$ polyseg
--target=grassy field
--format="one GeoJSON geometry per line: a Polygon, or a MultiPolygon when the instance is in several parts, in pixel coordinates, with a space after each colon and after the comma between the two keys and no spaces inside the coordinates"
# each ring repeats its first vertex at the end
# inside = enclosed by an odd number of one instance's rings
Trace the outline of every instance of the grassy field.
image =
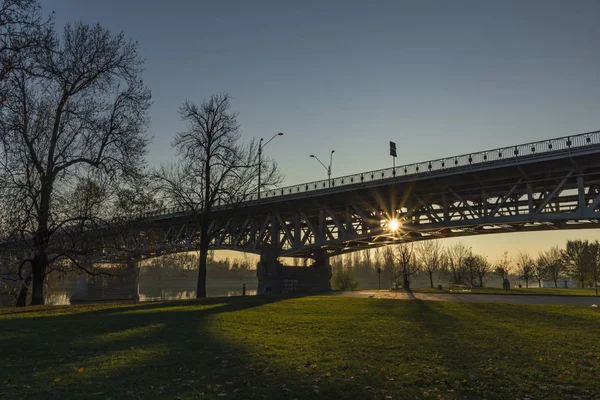
{"type": "Polygon", "coordinates": [[[514,287],[507,291],[497,287],[490,287],[466,289],[442,287],[444,288],[440,291],[439,289],[423,288],[413,289],[412,291],[416,293],[472,293],[495,294],[505,294],[512,295],[516,294],[541,295],[554,295],[577,296],[596,296],[595,288],[541,288],[537,287],[523,288],[514,287]]]}
{"type": "Polygon", "coordinates": [[[384,300],[330,297],[284,298],[257,298],[248,297],[182,302],[57,307],[24,312],[14,309],[0,312],[0,399],[49,399],[54,398],[101,399],[314,399],[318,398],[367,399],[534,399],[600,398],[600,312],[599,308],[384,300]]]}

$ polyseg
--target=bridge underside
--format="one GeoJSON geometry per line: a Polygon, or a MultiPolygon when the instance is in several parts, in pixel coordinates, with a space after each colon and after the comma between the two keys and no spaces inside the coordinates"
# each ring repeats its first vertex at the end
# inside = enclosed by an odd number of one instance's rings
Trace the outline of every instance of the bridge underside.
{"type": "MultiPolygon", "coordinates": [[[[254,205],[231,211],[217,213],[210,227],[213,234],[212,248],[244,251],[259,254],[264,246],[275,249],[280,256],[315,258],[324,254],[334,255],[402,242],[498,233],[567,229],[600,228],[600,159],[597,154],[571,154],[551,161],[527,163],[490,168],[474,168],[450,174],[425,175],[409,179],[392,179],[372,185],[362,184],[324,192],[318,196],[299,196],[290,200],[254,205]],[[392,232],[387,224],[392,218],[400,221],[400,229],[392,232]]],[[[148,250],[157,253],[197,249],[199,226],[190,216],[181,218],[181,223],[162,226],[158,220],[153,230],[156,246],[149,246],[148,250]]]]}
{"type": "Polygon", "coordinates": [[[333,193],[322,198],[293,200],[273,208],[260,217],[248,218],[229,218],[220,222],[213,247],[258,252],[261,245],[276,246],[281,256],[312,257],[323,252],[332,255],[408,241],[498,233],[566,229],[584,229],[600,227],[600,170],[597,155],[570,157],[548,163],[533,163],[486,170],[471,170],[463,173],[397,182],[391,181],[386,184],[333,193]],[[400,221],[400,229],[392,232],[387,224],[392,218],[400,221]]]}
{"type": "MultiPolygon", "coordinates": [[[[589,148],[579,153],[573,152],[554,155],[549,159],[534,159],[516,163],[482,165],[405,177],[399,177],[289,196],[264,200],[235,209],[225,209],[215,212],[210,227],[213,248],[244,251],[259,254],[267,247],[280,256],[316,258],[404,242],[485,234],[565,229],[587,229],[600,227],[600,148],[589,148]],[[392,232],[387,225],[392,218],[400,221],[400,229],[392,232]]],[[[112,263],[143,252],[146,257],[198,249],[199,238],[199,218],[191,214],[181,213],[161,216],[141,222],[135,229],[102,235],[96,240],[97,260],[112,263]],[[139,230],[146,232],[143,236],[138,235],[139,230]]],[[[13,254],[12,260],[22,255],[13,254]]]]}

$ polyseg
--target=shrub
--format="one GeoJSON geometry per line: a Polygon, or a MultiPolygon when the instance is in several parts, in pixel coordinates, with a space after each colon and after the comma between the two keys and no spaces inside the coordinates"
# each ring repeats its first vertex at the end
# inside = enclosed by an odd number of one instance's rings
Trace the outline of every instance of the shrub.
{"type": "Polygon", "coordinates": [[[354,290],[358,289],[359,283],[356,279],[354,273],[350,268],[339,267],[334,270],[332,278],[332,288],[335,290],[343,290],[345,291],[350,290],[354,290]]]}

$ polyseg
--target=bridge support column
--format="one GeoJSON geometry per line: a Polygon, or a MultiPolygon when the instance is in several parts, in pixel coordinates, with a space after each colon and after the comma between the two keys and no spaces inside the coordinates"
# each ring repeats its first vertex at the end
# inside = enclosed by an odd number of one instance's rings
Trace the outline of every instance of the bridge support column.
{"type": "Polygon", "coordinates": [[[270,245],[266,245],[261,248],[260,260],[257,266],[257,275],[258,281],[257,294],[260,295],[281,294],[283,286],[283,276],[282,272],[283,266],[278,260],[277,249],[270,245]]]}
{"type": "Polygon", "coordinates": [[[314,270],[311,275],[310,286],[310,292],[322,292],[331,291],[331,283],[332,273],[331,266],[329,262],[329,258],[325,252],[315,255],[314,259],[314,263],[309,268],[314,270]]]}

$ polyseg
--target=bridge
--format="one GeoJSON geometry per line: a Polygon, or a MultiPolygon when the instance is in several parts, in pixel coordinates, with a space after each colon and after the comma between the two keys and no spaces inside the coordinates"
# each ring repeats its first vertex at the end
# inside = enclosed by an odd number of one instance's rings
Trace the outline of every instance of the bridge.
{"type": "MultiPolygon", "coordinates": [[[[600,131],[586,133],[406,165],[263,191],[261,200],[254,197],[236,206],[218,205],[214,211],[210,227],[212,248],[234,250],[260,254],[264,271],[259,271],[259,278],[272,274],[275,287],[285,274],[276,258],[281,257],[313,258],[318,271],[328,266],[327,257],[355,251],[398,243],[441,238],[513,232],[527,232],[562,229],[586,229],[600,227],[600,131]]],[[[157,210],[143,216],[134,230],[118,232],[106,228],[97,238],[104,243],[96,259],[112,262],[143,252],[146,257],[197,249],[200,216],[192,211],[180,210],[157,210]]],[[[0,244],[0,251],[6,259],[24,259],[28,247],[14,243],[0,244]]]]}

